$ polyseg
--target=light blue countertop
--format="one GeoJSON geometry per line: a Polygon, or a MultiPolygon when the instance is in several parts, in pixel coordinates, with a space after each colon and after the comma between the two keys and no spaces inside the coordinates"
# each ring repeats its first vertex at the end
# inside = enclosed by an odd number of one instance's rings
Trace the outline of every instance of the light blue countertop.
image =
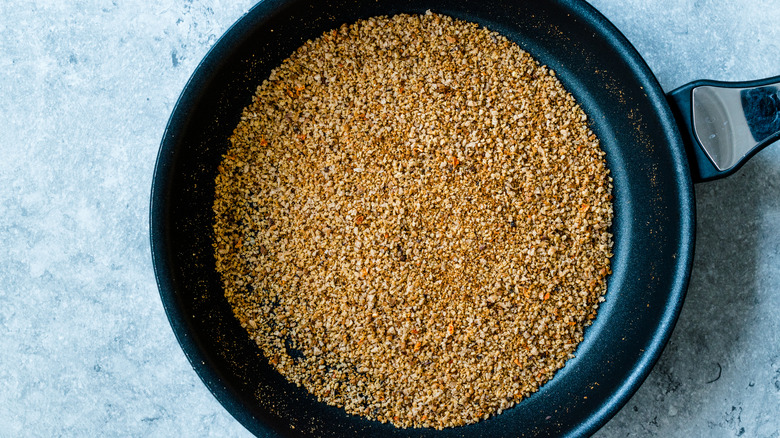
{"type": "MultiPolygon", "coordinates": [[[[164,127],[180,91],[207,50],[254,2],[152,0],[44,2],[9,0],[0,2],[0,436],[249,436],[248,432],[221,407],[198,378],[176,342],[161,305],[152,268],[148,235],[149,192],[156,155],[164,127]]],[[[672,339],[649,378],[621,412],[598,433],[597,437],[780,437],[780,147],[773,145],[761,152],[732,177],[696,186],[697,248],[688,296],[672,339]]],[[[592,0],[592,4],[614,22],[642,54],[666,92],[695,79],[747,80],[780,75],[780,3],[776,0],[592,0]]]]}

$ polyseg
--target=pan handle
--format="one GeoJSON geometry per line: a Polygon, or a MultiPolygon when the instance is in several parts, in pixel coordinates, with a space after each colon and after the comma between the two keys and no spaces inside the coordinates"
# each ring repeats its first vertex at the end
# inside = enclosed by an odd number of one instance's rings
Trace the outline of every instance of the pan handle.
{"type": "Polygon", "coordinates": [[[670,92],[667,97],[682,132],[686,144],[693,181],[705,181],[724,177],[736,171],[751,157],[764,147],[780,138],[780,76],[763,80],[746,82],[723,82],[704,80],[692,82],[670,92]]]}

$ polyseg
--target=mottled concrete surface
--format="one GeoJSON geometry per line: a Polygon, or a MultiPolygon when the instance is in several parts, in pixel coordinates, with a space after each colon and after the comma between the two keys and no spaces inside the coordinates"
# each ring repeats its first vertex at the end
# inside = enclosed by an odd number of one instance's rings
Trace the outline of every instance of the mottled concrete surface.
{"type": "MultiPolygon", "coordinates": [[[[148,239],[148,198],[156,153],[168,116],[184,84],[209,47],[253,2],[155,0],[43,2],[4,0],[0,6],[0,436],[246,436],[250,434],[215,401],[185,359],[165,318],[153,276],[148,239]]],[[[775,145],[762,152],[733,177],[696,187],[698,217],[697,248],[689,293],[673,338],[649,378],[621,412],[596,435],[602,438],[632,436],[780,437],[780,158],[780,149],[775,145]]],[[[667,91],[694,79],[745,80],[780,74],[780,4],[775,0],[593,0],[593,4],[617,25],[640,51],[667,91]]]]}

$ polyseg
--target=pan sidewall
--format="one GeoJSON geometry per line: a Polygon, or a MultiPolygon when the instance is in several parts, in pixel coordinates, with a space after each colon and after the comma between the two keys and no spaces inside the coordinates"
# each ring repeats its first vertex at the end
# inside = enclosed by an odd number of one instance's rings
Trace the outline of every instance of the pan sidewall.
{"type": "Polygon", "coordinates": [[[342,436],[347,435],[386,436],[513,436],[586,435],[594,432],[618,411],[648,375],[669,337],[681,307],[690,274],[693,253],[694,217],[693,189],[681,140],[660,86],[635,50],[607,20],[587,4],[577,1],[514,2],[438,1],[321,2],[267,0],[257,5],[222,37],[193,74],[173,112],[160,149],[153,182],[150,225],[153,260],[161,297],[176,337],[199,376],[228,411],[252,432],[265,436],[273,431],[287,435],[342,436]],[[573,358],[541,390],[505,413],[477,424],[442,431],[401,429],[345,414],[343,410],[324,405],[274,371],[232,315],[213,264],[211,223],[216,168],[228,145],[227,139],[258,84],[302,42],[338,25],[374,15],[421,13],[428,9],[482,24],[515,40],[541,62],[551,67],[589,115],[591,126],[601,140],[615,184],[615,254],[605,302],[573,358]]]}

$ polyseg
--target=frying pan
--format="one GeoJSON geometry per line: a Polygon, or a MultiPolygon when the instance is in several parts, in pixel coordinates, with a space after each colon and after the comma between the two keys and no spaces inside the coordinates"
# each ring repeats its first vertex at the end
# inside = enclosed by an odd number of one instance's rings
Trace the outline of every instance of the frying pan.
{"type": "Polygon", "coordinates": [[[578,436],[593,433],[617,412],[645,379],[669,338],[684,299],[693,257],[695,216],[692,182],[722,177],[736,170],[747,158],[780,136],[780,105],[776,78],[754,83],[730,84],[698,81],[665,95],[646,64],[619,31],[593,8],[579,0],[391,0],[264,0],[237,22],[210,51],[187,84],[171,116],[158,155],[151,196],[151,247],[161,297],[174,333],[197,373],[223,406],[250,431],[259,435],[362,436],[578,436]],[[326,405],[286,380],[271,367],[237,321],[224,297],[212,250],[214,180],[229,137],[259,83],[302,43],[342,24],[377,15],[424,12],[428,10],[479,23],[505,35],[552,69],[589,115],[589,123],[601,140],[614,181],[614,254],[606,299],[572,359],[539,391],[503,413],[475,424],[443,430],[403,429],[347,414],[341,409],[326,405]]]}

